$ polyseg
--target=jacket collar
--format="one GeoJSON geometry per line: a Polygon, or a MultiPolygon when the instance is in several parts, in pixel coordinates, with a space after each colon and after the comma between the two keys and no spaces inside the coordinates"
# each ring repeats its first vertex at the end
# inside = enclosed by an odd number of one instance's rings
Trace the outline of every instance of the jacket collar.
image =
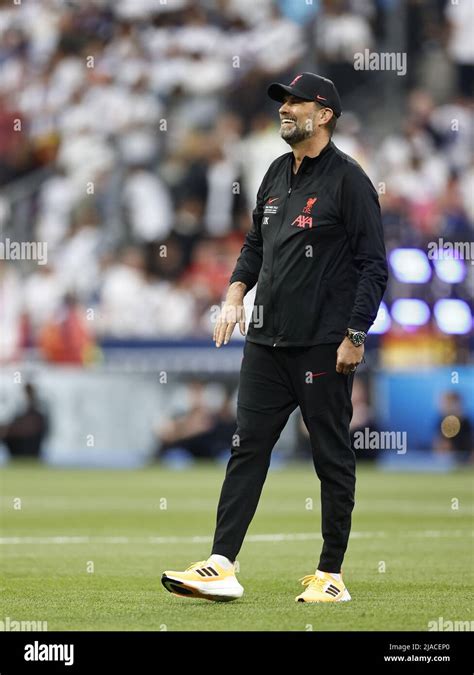
{"type": "MultiPolygon", "coordinates": [[[[304,156],[296,175],[298,175],[301,171],[306,172],[311,171],[314,166],[321,161],[322,158],[335,149],[334,143],[330,140],[317,156],[313,157],[306,155],[304,156]]],[[[294,171],[293,170],[293,165],[294,157],[293,152],[289,152],[290,162],[290,172],[294,171]]]]}

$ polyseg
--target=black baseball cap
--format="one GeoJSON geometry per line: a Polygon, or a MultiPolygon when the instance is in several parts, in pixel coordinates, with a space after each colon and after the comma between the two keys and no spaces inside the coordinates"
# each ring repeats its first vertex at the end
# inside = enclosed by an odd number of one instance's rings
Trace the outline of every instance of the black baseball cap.
{"type": "Polygon", "coordinates": [[[267,90],[269,97],[278,102],[283,102],[284,95],[291,95],[309,101],[314,101],[319,103],[324,106],[332,109],[336,117],[341,116],[342,108],[340,98],[334,83],[328,79],[310,72],[303,72],[295,77],[288,85],[274,82],[270,84],[267,90]]]}

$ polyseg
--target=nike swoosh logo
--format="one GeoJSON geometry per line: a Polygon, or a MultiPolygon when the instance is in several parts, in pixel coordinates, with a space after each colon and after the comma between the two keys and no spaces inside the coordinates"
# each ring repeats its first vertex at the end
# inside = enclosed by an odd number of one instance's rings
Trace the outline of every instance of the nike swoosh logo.
{"type": "Polygon", "coordinates": [[[276,198],[272,198],[267,201],[267,204],[270,204],[279,199],[279,197],[274,197],[276,198]]]}
{"type": "Polygon", "coordinates": [[[317,377],[328,373],[325,370],[324,372],[316,373],[312,373],[310,374],[314,377],[317,377]]]}
{"type": "Polygon", "coordinates": [[[319,95],[316,95],[316,97],[318,100],[322,100],[326,101],[327,100],[326,98],[319,95]]]}

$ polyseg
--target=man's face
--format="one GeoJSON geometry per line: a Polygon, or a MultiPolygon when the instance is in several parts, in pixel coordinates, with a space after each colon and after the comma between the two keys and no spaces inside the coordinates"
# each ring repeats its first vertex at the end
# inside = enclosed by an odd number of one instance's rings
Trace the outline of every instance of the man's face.
{"type": "Polygon", "coordinates": [[[306,101],[291,95],[287,95],[279,110],[281,122],[280,134],[283,139],[292,146],[314,135],[317,129],[315,116],[317,112],[315,103],[311,101],[306,101]]]}
{"type": "Polygon", "coordinates": [[[280,134],[283,139],[292,146],[315,135],[321,122],[326,120],[321,118],[321,113],[327,109],[312,101],[306,101],[291,95],[287,95],[279,109],[279,113],[281,121],[280,134]]]}

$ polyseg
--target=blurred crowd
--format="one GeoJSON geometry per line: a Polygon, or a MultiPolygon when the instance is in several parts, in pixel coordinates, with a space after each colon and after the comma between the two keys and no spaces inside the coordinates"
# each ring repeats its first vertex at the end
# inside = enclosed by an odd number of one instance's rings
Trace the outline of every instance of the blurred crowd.
{"type": "MultiPolygon", "coordinates": [[[[180,382],[169,394],[170,409],[150,430],[152,452],[148,455],[151,462],[158,461],[172,468],[181,468],[199,459],[228,461],[237,428],[236,414],[237,392],[236,385],[196,378],[190,378],[180,382]]],[[[59,421],[57,407],[46,402],[35,384],[26,381],[16,404],[0,421],[0,465],[5,457],[1,450],[6,450],[8,457],[43,458],[49,435],[59,421]]],[[[437,411],[433,415],[432,436],[409,449],[424,453],[424,459],[449,466],[451,462],[472,464],[474,460],[474,426],[467,410],[466,402],[458,391],[450,389],[440,392],[437,411]]],[[[389,431],[381,428],[377,420],[377,412],[372,389],[370,373],[366,372],[354,380],[352,396],[353,414],[350,426],[351,444],[358,462],[383,461],[394,446],[384,447],[367,441],[367,433],[377,434],[389,431]],[[361,433],[365,441],[361,443],[361,433]]],[[[276,456],[274,451],[272,461],[297,460],[310,460],[313,455],[308,431],[300,411],[297,411],[283,440],[278,441],[276,456]]]]}
{"type": "MultiPolygon", "coordinates": [[[[43,0],[15,3],[0,1],[0,221],[4,238],[48,243],[48,263],[0,261],[1,358],[12,359],[26,346],[39,345],[45,357],[58,361],[83,361],[99,338],[175,338],[209,336],[212,332],[209,307],[220,303],[251,219],[257,188],[271,160],[291,149],[279,138],[278,106],[266,97],[266,87],[271,80],[290,81],[300,70],[312,70],[333,78],[341,93],[344,108],[333,141],[360,162],[380,192],[387,247],[425,246],[431,240],[468,240],[472,238],[474,173],[472,109],[474,82],[473,4],[468,0],[431,2],[370,0],[167,0],[43,0]],[[354,53],[366,50],[383,51],[397,46],[409,56],[406,78],[391,72],[353,70],[354,53]]],[[[398,290],[390,287],[387,300],[398,290]]]]}

